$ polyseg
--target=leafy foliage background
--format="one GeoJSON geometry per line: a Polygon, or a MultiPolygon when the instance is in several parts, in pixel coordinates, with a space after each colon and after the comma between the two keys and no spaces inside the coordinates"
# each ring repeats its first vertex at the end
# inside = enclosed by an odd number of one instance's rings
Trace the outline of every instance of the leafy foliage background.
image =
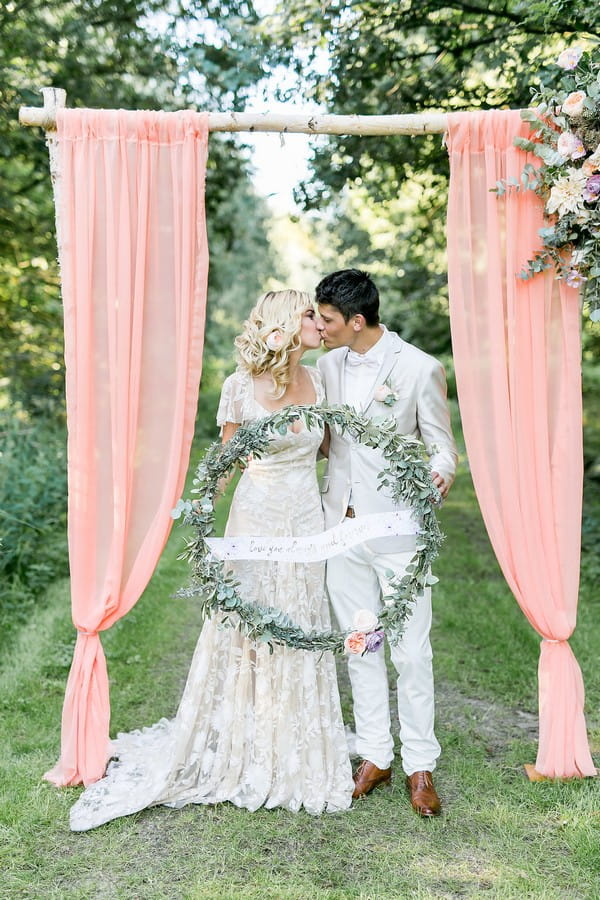
{"type": "MultiPolygon", "coordinates": [[[[405,0],[389,4],[374,0],[339,0],[325,5],[318,0],[281,0],[268,22],[270,61],[285,62],[296,70],[298,82],[285,93],[288,98],[300,90],[307,99],[318,100],[326,111],[342,114],[399,114],[426,111],[527,107],[538,72],[565,47],[582,39],[596,46],[600,35],[600,9],[581,0],[544,0],[528,3],[517,0],[491,0],[485,3],[456,0],[405,0]]],[[[340,259],[347,265],[360,265],[375,274],[385,303],[386,320],[407,338],[432,353],[449,356],[451,347],[447,317],[445,226],[449,159],[439,135],[377,139],[354,136],[332,137],[317,144],[312,161],[313,178],[297,190],[298,201],[307,209],[328,210],[333,224],[326,269],[340,259]]],[[[586,341],[598,347],[598,332],[586,331],[586,341]]]]}
{"type": "MultiPolygon", "coordinates": [[[[254,32],[258,19],[250,2],[143,0],[74,0],[70,2],[9,1],[0,5],[0,621],[23,621],[32,602],[56,576],[66,572],[65,512],[66,508],[63,335],[52,196],[47,152],[41,131],[17,124],[20,105],[41,105],[40,87],[53,85],[66,88],[69,106],[175,109],[190,106],[202,109],[239,109],[264,68],[254,32]]],[[[232,338],[268,275],[276,269],[266,230],[267,212],[263,201],[255,196],[249,174],[248,155],[239,139],[212,137],[207,174],[206,206],[211,254],[207,332],[203,385],[209,396],[217,392],[223,369],[231,366],[232,338]]]]}

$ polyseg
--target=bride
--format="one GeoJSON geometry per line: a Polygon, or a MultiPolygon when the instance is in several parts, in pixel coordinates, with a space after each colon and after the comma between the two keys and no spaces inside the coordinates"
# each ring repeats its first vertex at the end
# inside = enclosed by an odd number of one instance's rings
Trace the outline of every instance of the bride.
{"type": "MultiPolygon", "coordinates": [[[[70,811],[70,829],[81,832],[157,804],[180,808],[189,803],[212,804],[225,801],[250,809],[280,807],[317,814],[349,808],[354,787],[342,720],[333,656],[276,645],[271,653],[269,646],[246,639],[238,629],[222,626],[217,615],[204,622],[176,718],[163,719],[149,728],[118,736],[112,744],[112,759],[104,778],[86,788],[70,811]]],[[[266,293],[259,299],[235,342],[239,361],[238,369],[224,381],[217,417],[224,442],[241,426],[287,405],[320,403],[325,396],[318,370],[299,364],[304,351],[320,347],[313,302],[308,294],[289,290],[266,293]]],[[[315,466],[324,431],[295,423],[285,435],[275,434],[262,458],[250,460],[233,495],[226,535],[308,535],[324,530],[315,466]]],[[[329,629],[323,564],[272,562],[232,562],[242,595],[258,605],[279,607],[306,631],[329,629]]]]}

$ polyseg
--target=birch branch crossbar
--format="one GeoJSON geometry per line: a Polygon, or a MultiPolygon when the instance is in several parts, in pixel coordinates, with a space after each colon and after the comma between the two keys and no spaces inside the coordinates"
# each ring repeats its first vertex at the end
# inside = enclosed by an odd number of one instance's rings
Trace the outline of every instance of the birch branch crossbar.
{"type": "MultiPolygon", "coordinates": [[[[209,132],[262,132],[347,135],[351,134],[368,136],[381,135],[392,135],[443,134],[447,129],[447,116],[442,113],[428,113],[374,116],[366,115],[292,114],[243,112],[245,113],[209,113],[209,132]]],[[[56,110],[65,106],[66,92],[59,88],[43,88],[44,107],[21,107],[19,111],[19,123],[25,126],[38,126],[48,131],[56,130],[56,110]]]]}

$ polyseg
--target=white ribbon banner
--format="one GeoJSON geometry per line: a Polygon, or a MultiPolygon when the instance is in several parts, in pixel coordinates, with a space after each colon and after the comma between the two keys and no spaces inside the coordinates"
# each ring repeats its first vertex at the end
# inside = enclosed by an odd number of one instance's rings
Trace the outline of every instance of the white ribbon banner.
{"type": "Polygon", "coordinates": [[[318,534],[298,537],[242,536],[219,538],[207,538],[206,542],[214,556],[222,560],[276,560],[294,562],[315,562],[322,561],[339,554],[363,542],[375,539],[417,534],[419,530],[410,510],[395,511],[370,514],[351,519],[346,519],[338,525],[318,534]]]}

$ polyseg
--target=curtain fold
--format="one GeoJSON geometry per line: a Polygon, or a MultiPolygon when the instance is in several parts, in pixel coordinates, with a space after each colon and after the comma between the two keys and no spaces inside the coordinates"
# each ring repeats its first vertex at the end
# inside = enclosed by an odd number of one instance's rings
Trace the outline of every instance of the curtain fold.
{"type": "Polygon", "coordinates": [[[500,198],[490,190],[500,178],[519,177],[525,162],[540,163],[513,146],[514,135],[530,135],[517,110],[450,114],[449,121],[450,188],[447,227],[450,315],[457,386],[466,447],[476,492],[490,539],[505,578],[529,622],[542,637],[539,665],[539,745],[535,770],[549,778],[596,775],[588,744],[584,715],[584,687],[580,669],[568,643],[576,623],[579,576],[583,466],[580,349],[580,312],[578,294],[548,271],[526,282],[516,277],[540,244],[538,229],[544,226],[542,202],[533,192],[510,192],[500,198]]]}
{"type": "Polygon", "coordinates": [[[44,776],[57,785],[88,784],[102,777],[107,760],[110,711],[106,663],[99,635],[130,610],[144,590],[167,539],[172,523],[170,513],[183,488],[193,434],[202,363],[208,259],[204,206],[208,121],[207,114],[59,109],[54,157],[58,237],[65,325],[66,392],[68,433],[68,529],[73,621],[78,633],[63,709],[60,762],[44,776]]]}

